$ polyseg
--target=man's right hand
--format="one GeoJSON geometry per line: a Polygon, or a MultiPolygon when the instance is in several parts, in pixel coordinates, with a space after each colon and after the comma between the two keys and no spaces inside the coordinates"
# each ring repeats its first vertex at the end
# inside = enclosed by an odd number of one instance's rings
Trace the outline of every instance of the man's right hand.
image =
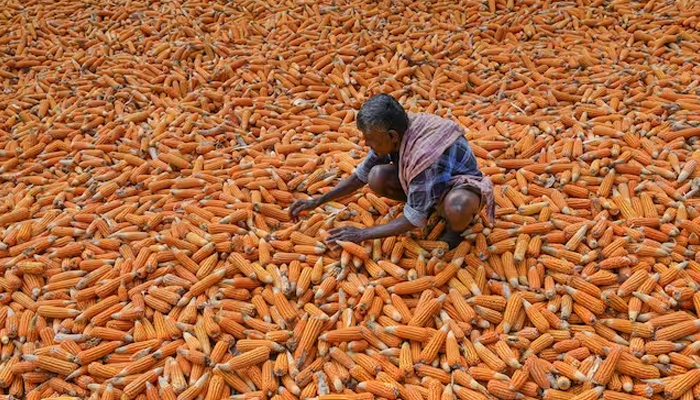
{"type": "Polygon", "coordinates": [[[297,200],[293,202],[289,209],[289,214],[292,220],[297,221],[299,216],[302,212],[307,210],[311,210],[319,206],[320,202],[316,199],[311,199],[307,200],[297,200]]]}

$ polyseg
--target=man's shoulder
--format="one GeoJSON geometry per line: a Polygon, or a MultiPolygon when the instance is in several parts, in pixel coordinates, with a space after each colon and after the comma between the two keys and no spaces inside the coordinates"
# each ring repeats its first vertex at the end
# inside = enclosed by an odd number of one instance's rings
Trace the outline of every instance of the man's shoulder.
{"type": "Polygon", "coordinates": [[[449,118],[446,118],[436,114],[426,113],[416,113],[408,112],[408,117],[410,122],[420,121],[432,124],[457,124],[449,118]]]}

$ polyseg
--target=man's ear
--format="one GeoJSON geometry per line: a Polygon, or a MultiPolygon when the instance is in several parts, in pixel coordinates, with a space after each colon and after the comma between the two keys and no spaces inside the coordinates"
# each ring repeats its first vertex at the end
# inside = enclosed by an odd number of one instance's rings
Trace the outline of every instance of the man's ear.
{"type": "Polygon", "coordinates": [[[392,142],[398,143],[401,140],[397,131],[392,129],[387,132],[392,142]]]}

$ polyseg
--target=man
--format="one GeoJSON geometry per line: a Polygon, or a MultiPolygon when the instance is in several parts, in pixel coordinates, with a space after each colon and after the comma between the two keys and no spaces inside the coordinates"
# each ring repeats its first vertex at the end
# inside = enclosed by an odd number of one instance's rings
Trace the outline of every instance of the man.
{"type": "Polygon", "coordinates": [[[313,209],[329,201],[347,196],[367,184],[377,194],[391,199],[406,202],[402,216],[386,224],[363,229],[352,227],[342,227],[329,230],[329,241],[350,241],[356,243],[366,240],[398,235],[425,226],[430,215],[436,210],[447,221],[446,229],[441,239],[453,248],[461,242],[461,233],[470,225],[477,214],[486,206],[488,218],[493,219],[493,184],[480,171],[473,153],[461,127],[452,121],[434,115],[407,113],[394,98],[386,94],[380,94],[372,97],[363,104],[357,116],[357,125],[370,149],[365,160],[357,167],[355,172],[326,194],[310,200],[298,200],[290,206],[290,216],[296,220],[302,211],[313,209]]]}

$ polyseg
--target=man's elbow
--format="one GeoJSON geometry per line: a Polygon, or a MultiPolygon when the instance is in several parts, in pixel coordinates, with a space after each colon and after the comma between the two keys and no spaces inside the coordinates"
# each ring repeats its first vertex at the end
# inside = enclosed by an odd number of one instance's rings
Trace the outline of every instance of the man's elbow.
{"type": "Polygon", "coordinates": [[[406,231],[421,227],[419,226],[421,225],[417,223],[410,220],[404,216],[402,216],[402,226],[405,227],[406,231]]]}

